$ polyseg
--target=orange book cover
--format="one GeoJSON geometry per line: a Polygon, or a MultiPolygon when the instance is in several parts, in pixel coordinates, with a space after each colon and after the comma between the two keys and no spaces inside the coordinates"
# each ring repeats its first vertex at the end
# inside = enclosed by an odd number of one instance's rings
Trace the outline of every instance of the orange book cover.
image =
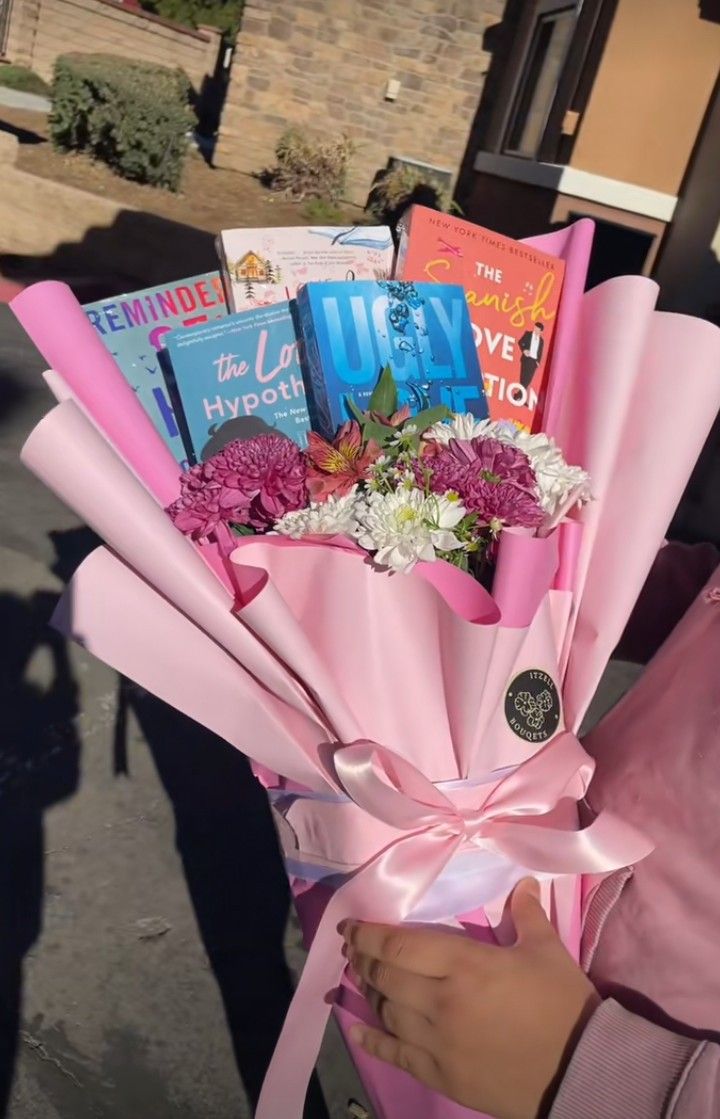
{"type": "Polygon", "coordinates": [[[402,218],[396,276],[400,280],[461,284],[465,291],[492,420],[511,420],[526,429],[535,430],[540,422],[552,339],[563,281],[565,261],[457,217],[415,205],[402,218]]]}

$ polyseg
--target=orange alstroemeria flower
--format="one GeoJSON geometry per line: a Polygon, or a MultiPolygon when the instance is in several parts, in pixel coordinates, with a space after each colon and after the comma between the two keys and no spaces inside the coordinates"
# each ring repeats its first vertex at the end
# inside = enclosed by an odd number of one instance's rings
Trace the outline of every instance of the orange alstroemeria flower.
{"type": "Polygon", "coordinates": [[[307,453],[308,463],[307,488],[313,501],[321,502],[331,495],[342,496],[359,482],[367,478],[371,467],[381,453],[380,446],[372,439],[363,447],[362,434],[359,424],[353,420],[343,425],[334,441],[330,443],[314,432],[309,432],[307,453]]]}

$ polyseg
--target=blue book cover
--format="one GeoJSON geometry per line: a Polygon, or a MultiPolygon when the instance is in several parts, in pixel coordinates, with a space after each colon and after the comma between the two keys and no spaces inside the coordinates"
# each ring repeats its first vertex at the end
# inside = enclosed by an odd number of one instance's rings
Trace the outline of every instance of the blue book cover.
{"type": "Polygon", "coordinates": [[[309,421],[303,378],[299,361],[297,337],[289,303],[285,302],[233,314],[221,321],[192,329],[174,331],[165,338],[167,360],[166,379],[183,412],[189,449],[195,461],[204,461],[230,441],[275,431],[287,435],[302,447],[306,446],[309,421]]]}
{"type": "Polygon", "coordinates": [[[187,455],[160,365],[160,356],[166,336],[174,329],[191,327],[227,316],[227,310],[221,278],[219,272],[210,272],[174,282],[87,304],[84,311],[135,392],[158,432],[178,462],[187,466],[187,455]]]}
{"type": "Polygon", "coordinates": [[[441,403],[456,412],[471,412],[480,419],[487,418],[488,408],[464,290],[460,285],[390,281],[310,282],[299,290],[298,309],[310,409],[314,427],[328,439],[349,416],[347,401],[349,395],[364,411],[383,367],[390,365],[398,386],[401,404],[409,404],[413,413],[441,403]]]}

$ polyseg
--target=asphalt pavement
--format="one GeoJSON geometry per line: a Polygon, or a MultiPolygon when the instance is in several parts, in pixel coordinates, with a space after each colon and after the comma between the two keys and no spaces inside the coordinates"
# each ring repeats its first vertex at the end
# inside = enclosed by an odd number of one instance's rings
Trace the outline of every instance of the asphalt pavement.
{"type": "MultiPolygon", "coordinates": [[[[291,992],[290,969],[298,970],[303,958],[267,805],[241,754],[128,683],[78,648],[68,645],[46,625],[65,580],[95,543],[89,531],[19,464],[18,454],[25,437],[52,403],[41,379],[43,362],[4,306],[0,305],[0,692],[3,715],[0,754],[0,1111],[8,1119],[244,1119],[249,1116],[291,992]]],[[[319,1065],[328,1111],[313,1088],[307,1119],[346,1119],[348,1097],[362,1095],[340,1042],[331,1033],[319,1065]]]]}

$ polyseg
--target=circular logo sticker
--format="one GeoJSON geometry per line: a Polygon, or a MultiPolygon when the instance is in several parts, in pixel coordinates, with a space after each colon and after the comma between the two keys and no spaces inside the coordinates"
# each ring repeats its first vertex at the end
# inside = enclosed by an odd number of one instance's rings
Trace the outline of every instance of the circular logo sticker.
{"type": "Polygon", "coordinates": [[[529,742],[542,743],[554,735],[559,724],[561,708],[558,691],[552,678],[543,670],[527,670],[514,677],[505,696],[505,716],[512,731],[521,738],[529,742]]]}

